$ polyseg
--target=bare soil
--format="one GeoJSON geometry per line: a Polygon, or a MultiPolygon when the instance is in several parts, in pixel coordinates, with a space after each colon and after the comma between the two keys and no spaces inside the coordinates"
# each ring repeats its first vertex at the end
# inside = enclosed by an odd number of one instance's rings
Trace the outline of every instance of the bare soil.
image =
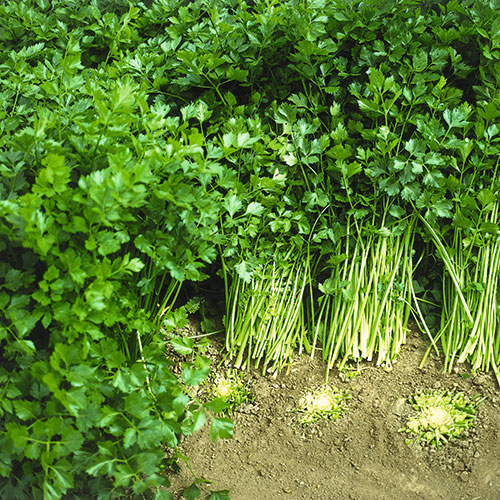
{"type": "MultiPolygon", "coordinates": [[[[275,378],[263,375],[256,369],[249,374],[255,400],[242,405],[233,417],[235,425],[234,439],[211,442],[207,428],[182,442],[182,452],[190,458],[189,464],[194,473],[211,481],[211,490],[229,489],[233,500],[500,500],[500,434],[499,387],[491,374],[470,375],[463,366],[451,374],[444,374],[442,364],[438,357],[431,355],[422,369],[418,367],[429,343],[419,335],[411,334],[401,355],[390,371],[363,362],[351,378],[336,371],[331,372],[329,383],[339,389],[349,389],[353,398],[347,401],[347,411],[340,419],[305,428],[300,426],[292,410],[306,389],[324,384],[325,368],[318,355],[315,359],[305,356],[295,358],[288,374],[282,373],[275,378]],[[408,401],[416,391],[429,388],[459,390],[471,397],[481,394],[488,397],[479,407],[475,427],[465,438],[450,442],[439,450],[406,443],[407,435],[399,432],[414,411],[408,401]]],[[[177,500],[194,479],[185,464],[181,462],[181,471],[170,478],[177,500]]],[[[216,366],[220,358],[221,346],[215,342],[209,350],[216,366]]],[[[231,363],[225,360],[217,370],[224,371],[231,363]]]]}

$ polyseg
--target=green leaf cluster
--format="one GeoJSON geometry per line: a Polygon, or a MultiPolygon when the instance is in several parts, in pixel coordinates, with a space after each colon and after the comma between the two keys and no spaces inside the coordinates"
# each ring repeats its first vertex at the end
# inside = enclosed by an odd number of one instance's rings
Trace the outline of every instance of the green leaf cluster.
{"type": "MultiPolygon", "coordinates": [[[[498,331],[499,237],[498,202],[500,26],[497,8],[486,0],[415,2],[411,0],[278,0],[148,1],[4,0],[0,6],[0,382],[0,497],[5,498],[61,498],[67,494],[111,499],[123,494],[166,496],[162,444],[175,449],[179,436],[199,430],[214,409],[190,398],[189,386],[200,384],[210,371],[203,355],[186,362],[178,379],[165,355],[163,333],[184,320],[185,312],[174,309],[184,283],[221,275],[227,302],[226,343],[240,366],[251,359],[276,372],[290,361],[294,347],[310,352],[320,345],[326,362],[378,356],[377,363],[391,364],[403,343],[410,312],[422,319],[428,312],[429,297],[443,302],[439,333],[429,332],[436,348],[438,337],[450,368],[454,359],[472,362],[474,369],[497,368],[500,362],[498,331]],[[432,283],[433,271],[440,273],[438,284],[432,283]]],[[[229,437],[233,426],[228,419],[213,418],[211,436],[229,437]]],[[[173,340],[183,354],[194,351],[189,340],[173,340]]]]}
{"type": "MultiPolygon", "coordinates": [[[[165,316],[173,307],[183,281],[205,279],[204,267],[215,259],[222,194],[212,186],[214,178],[224,178],[224,167],[217,162],[217,153],[206,144],[188,112],[157,98],[140,78],[119,69],[129,67],[125,56],[145,41],[146,8],[119,1],[78,3],[57,1],[5,1],[0,7],[0,85],[2,97],[0,107],[0,251],[2,255],[0,267],[0,497],[5,498],[106,498],[151,496],[169,483],[163,471],[169,463],[167,448],[175,452],[180,436],[199,430],[212,415],[210,408],[191,397],[190,386],[201,384],[208,372],[207,359],[200,357],[185,365],[181,379],[173,374],[171,361],[165,357],[165,342],[159,331],[165,316]]],[[[214,416],[211,431],[213,438],[231,436],[232,423],[214,416]]]]}

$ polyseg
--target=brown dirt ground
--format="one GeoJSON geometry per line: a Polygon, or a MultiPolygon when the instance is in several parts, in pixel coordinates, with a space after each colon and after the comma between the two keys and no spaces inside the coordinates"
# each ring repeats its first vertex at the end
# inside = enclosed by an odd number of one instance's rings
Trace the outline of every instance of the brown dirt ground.
{"type": "MultiPolygon", "coordinates": [[[[339,389],[348,389],[354,397],[347,401],[347,411],[340,419],[304,429],[296,423],[296,415],[290,411],[297,403],[305,389],[324,384],[324,366],[319,358],[304,356],[295,359],[288,374],[282,373],[276,378],[264,376],[255,369],[249,375],[255,400],[242,405],[234,416],[234,439],[211,442],[207,426],[198,433],[182,442],[182,452],[190,458],[189,464],[195,474],[212,481],[211,490],[229,489],[233,500],[500,500],[500,433],[499,388],[493,376],[486,374],[468,376],[466,369],[461,367],[451,374],[443,374],[441,361],[431,354],[422,370],[418,366],[429,343],[419,335],[411,334],[400,357],[391,370],[387,371],[370,363],[362,363],[358,374],[351,378],[336,371],[331,372],[329,383],[339,389]],[[413,412],[408,400],[416,391],[429,388],[460,390],[470,397],[480,394],[488,397],[479,408],[475,428],[463,439],[452,442],[437,450],[406,444],[407,436],[399,432],[413,412]]],[[[181,461],[181,472],[170,477],[175,498],[180,499],[182,490],[192,483],[193,476],[181,461]]],[[[219,358],[220,346],[216,342],[208,349],[216,367],[219,358]]],[[[226,360],[217,370],[224,371],[231,364],[226,360]]]]}

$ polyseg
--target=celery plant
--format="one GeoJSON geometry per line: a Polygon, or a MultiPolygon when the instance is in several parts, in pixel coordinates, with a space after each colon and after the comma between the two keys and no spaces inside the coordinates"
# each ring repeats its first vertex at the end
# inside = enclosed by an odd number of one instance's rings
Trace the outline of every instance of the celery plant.
{"type": "Polygon", "coordinates": [[[440,339],[445,359],[445,370],[450,372],[455,362],[470,362],[473,371],[492,369],[500,381],[500,339],[498,332],[499,301],[498,297],[500,256],[499,204],[500,184],[498,176],[498,126],[488,123],[498,115],[487,102],[479,105],[478,116],[472,115],[470,108],[463,106],[450,112],[446,110],[443,115],[448,127],[445,135],[460,131],[463,138],[452,137],[459,150],[461,163],[454,159],[456,173],[448,178],[447,187],[453,196],[454,212],[452,224],[434,228],[432,223],[421,216],[424,225],[431,237],[446,269],[443,278],[443,305],[441,319],[441,328],[435,339],[440,339]],[[475,137],[469,138],[472,118],[476,120],[474,132],[475,137]]]}
{"type": "Polygon", "coordinates": [[[323,358],[327,363],[327,370],[331,369],[336,361],[340,360],[339,368],[343,367],[348,359],[360,359],[373,360],[375,353],[378,365],[390,365],[400,352],[401,345],[405,342],[407,326],[410,311],[409,306],[412,271],[412,253],[413,233],[410,226],[404,231],[386,233],[387,229],[375,231],[363,231],[361,226],[348,221],[346,235],[338,243],[336,255],[330,259],[331,267],[330,276],[320,286],[320,291],[324,293],[319,300],[319,312],[315,323],[313,337],[313,347],[320,341],[322,348],[323,358]]]}
{"type": "MultiPolygon", "coordinates": [[[[493,368],[495,373],[499,378],[500,348],[500,337],[497,332],[498,328],[498,315],[499,304],[498,291],[500,283],[500,241],[498,236],[479,249],[477,257],[477,264],[472,274],[472,286],[467,289],[468,302],[475,314],[473,324],[467,339],[462,343],[462,347],[458,362],[470,361],[473,370],[493,368]]],[[[498,224],[498,216],[499,202],[494,202],[489,219],[494,224],[498,224]]]]}
{"type": "Polygon", "coordinates": [[[446,272],[443,278],[443,294],[444,298],[441,321],[441,329],[437,336],[440,340],[445,358],[445,370],[450,372],[455,362],[463,363],[469,361],[474,371],[492,369],[499,379],[500,347],[500,337],[497,332],[498,327],[499,305],[498,289],[500,284],[500,240],[497,227],[499,223],[499,203],[492,191],[484,190],[479,193],[478,198],[483,201],[483,207],[477,212],[475,221],[468,219],[467,228],[455,226],[451,248],[445,248],[443,237],[427,224],[445,265],[446,272]]]}
{"type": "Polygon", "coordinates": [[[257,367],[262,363],[264,371],[275,373],[290,362],[294,349],[298,346],[300,351],[305,343],[307,346],[303,305],[309,277],[308,262],[290,253],[283,259],[277,259],[258,267],[248,283],[238,275],[234,276],[230,287],[226,318],[226,347],[230,353],[236,353],[235,367],[250,366],[253,359],[257,367]]]}

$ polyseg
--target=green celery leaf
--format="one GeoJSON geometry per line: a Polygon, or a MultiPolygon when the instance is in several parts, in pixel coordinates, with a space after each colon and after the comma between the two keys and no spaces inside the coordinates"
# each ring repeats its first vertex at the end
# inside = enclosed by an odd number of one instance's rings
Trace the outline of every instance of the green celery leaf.
{"type": "Polygon", "coordinates": [[[194,348],[194,339],[186,337],[179,337],[170,339],[170,343],[175,350],[175,351],[184,356],[192,353],[194,348]]]}
{"type": "Polygon", "coordinates": [[[216,398],[204,404],[204,407],[209,410],[214,412],[215,413],[219,413],[223,411],[228,407],[229,403],[221,398],[216,398]]]}
{"type": "Polygon", "coordinates": [[[413,69],[417,72],[421,72],[425,70],[427,66],[428,62],[428,56],[426,51],[424,50],[418,50],[413,56],[413,69]]]}
{"type": "Polygon", "coordinates": [[[247,262],[243,261],[236,265],[235,264],[235,269],[238,275],[244,282],[249,283],[251,280],[252,276],[252,272],[248,269],[247,262]]]}
{"type": "Polygon", "coordinates": [[[195,483],[192,483],[182,494],[182,496],[187,500],[193,500],[200,497],[201,493],[201,491],[195,483]]]}
{"type": "Polygon", "coordinates": [[[218,437],[222,439],[229,439],[233,437],[233,432],[234,424],[231,420],[227,418],[213,417],[211,426],[210,430],[210,434],[212,441],[215,441],[218,437]]]}
{"type": "Polygon", "coordinates": [[[251,202],[247,207],[246,214],[254,215],[256,216],[260,216],[264,212],[264,208],[262,204],[258,202],[251,202]]]}
{"type": "Polygon", "coordinates": [[[209,372],[209,368],[207,367],[202,368],[198,368],[187,366],[189,367],[184,368],[182,374],[182,379],[186,384],[194,386],[198,385],[204,381],[209,372]]]}
{"type": "Polygon", "coordinates": [[[225,199],[224,200],[224,206],[229,213],[230,217],[232,218],[237,211],[241,209],[242,205],[242,203],[235,194],[230,194],[232,195],[227,195],[225,199]]]}
{"type": "Polygon", "coordinates": [[[480,202],[483,207],[485,207],[491,203],[493,203],[497,198],[497,197],[491,190],[487,189],[482,189],[477,196],[478,201],[480,202]]]}
{"type": "Polygon", "coordinates": [[[430,209],[433,213],[439,217],[452,217],[451,211],[453,207],[451,200],[441,199],[436,202],[430,205],[430,209]]]}
{"type": "Polygon", "coordinates": [[[400,218],[401,217],[405,214],[405,210],[399,206],[395,205],[392,205],[389,211],[390,215],[396,218],[400,218]]]}
{"type": "Polygon", "coordinates": [[[212,491],[210,496],[208,500],[231,500],[229,490],[221,490],[217,491],[212,491]]]}
{"type": "Polygon", "coordinates": [[[401,193],[401,197],[406,201],[414,201],[418,199],[420,195],[421,191],[421,190],[419,186],[416,182],[407,185],[404,187],[401,193]]]}
{"type": "Polygon", "coordinates": [[[201,429],[205,425],[206,421],[206,416],[203,410],[200,410],[193,413],[193,424],[194,422],[193,428],[193,432],[196,432],[201,429]]]}
{"type": "Polygon", "coordinates": [[[137,435],[137,432],[135,428],[129,428],[124,432],[123,444],[125,448],[128,448],[135,444],[137,435]]]}
{"type": "Polygon", "coordinates": [[[427,172],[423,179],[423,183],[426,185],[433,187],[439,188],[444,182],[444,177],[442,173],[438,171],[430,171],[428,172],[427,172]]]}
{"type": "Polygon", "coordinates": [[[149,475],[157,471],[160,463],[162,459],[162,452],[160,449],[157,453],[149,452],[144,452],[140,453],[135,457],[137,462],[137,473],[143,473],[149,475]]]}
{"type": "Polygon", "coordinates": [[[162,489],[158,489],[154,498],[154,500],[174,500],[174,497],[172,493],[166,490],[162,489]]]}

